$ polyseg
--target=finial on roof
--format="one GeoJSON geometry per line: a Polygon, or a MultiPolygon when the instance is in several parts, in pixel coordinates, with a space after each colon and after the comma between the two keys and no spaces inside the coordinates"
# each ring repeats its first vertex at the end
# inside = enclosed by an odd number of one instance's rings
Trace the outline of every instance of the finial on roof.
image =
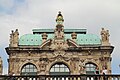
{"type": "Polygon", "coordinates": [[[59,14],[61,14],[61,11],[59,11],[59,14]]]}
{"type": "Polygon", "coordinates": [[[62,16],[61,11],[57,12],[59,13],[58,16],[62,16]]]}
{"type": "Polygon", "coordinates": [[[57,24],[62,24],[64,21],[63,17],[61,13],[61,11],[57,12],[59,13],[57,16],[56,20],[57,24]]]}

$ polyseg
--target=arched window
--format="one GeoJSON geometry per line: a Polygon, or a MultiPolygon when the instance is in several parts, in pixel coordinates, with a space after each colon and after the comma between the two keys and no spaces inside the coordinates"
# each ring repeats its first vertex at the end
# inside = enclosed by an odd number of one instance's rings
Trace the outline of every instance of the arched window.
{"type": "Polygon", "coordinates": [[[27,64],[26,64],[22,67],[21,74],[22,75],[37,75],[37,70],[36,66],[30,63],[29,63],[27,64]]]}
{"type": "Polygon", "coordinates": [[[97,66],[95,64],[91,63],[87,63],[85,66],[86,72],[86,74],[95,74],[96,68],[97,66]]]}
{"type": "Polygon", "coordinates": [[[50,75],[69,75],[70,74],[70,70],[69,69],[65,64],[61,63],[57,63],[53,65],[50,70],[50,75]]]}

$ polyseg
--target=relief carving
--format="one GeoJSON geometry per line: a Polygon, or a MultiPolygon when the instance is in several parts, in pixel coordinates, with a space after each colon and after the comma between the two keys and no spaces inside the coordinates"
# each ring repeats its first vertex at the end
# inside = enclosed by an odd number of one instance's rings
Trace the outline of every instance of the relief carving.
{"type": "Polygon", "coordinates": [[[51,50],[67,50],[69,46],[68,47],[67,41],[61,40],[53,40],[50,47],[51,50]]]}
{"type": "Polygon", "coordinates": [[[64,32],[63,27],[57,27],[55,30],[55,38],[58,39],[63,39],[64,37],[64,32]]]}
{"type": "Polygon", "coordinates": [[[79,58],[78,57],[75,57],[71,58],[70,64],[72,68],[72,70],[77,71],[77,65],[79,62],[79,58]]]}
{"type": "Polygon", "coordinates": [[[39,63],[40,69],[40,71],[45,71],[46,69],[46,67],[48,63],[48,58],[41,58],[39,59],[40,61],[40,65],[39,63]]]}

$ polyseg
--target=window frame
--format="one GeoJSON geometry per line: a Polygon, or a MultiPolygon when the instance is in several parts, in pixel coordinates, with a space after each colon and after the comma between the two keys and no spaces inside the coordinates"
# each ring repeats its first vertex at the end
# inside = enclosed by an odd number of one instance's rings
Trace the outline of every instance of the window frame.
{"type": "Polygon", "coordinates": [[[96,69],[97,65],[93,63],[87,63],[86,62],[85,67],[86,74],[95,74],[96,69]]]}
{"type": "Polygon", "coordinates": [[[21,70],[21,75],[37,75],[37,69],[35,65],[31,63],[28,63],[24,65],[23,66],[21,70]]]}
{"type": "Polygon", "coordinates": [[[50,69],[50,75],[69,75],[70,73],[70,68],[69,70],[68,66],[63,63],[57,63],[53,65],[50,69]]]}

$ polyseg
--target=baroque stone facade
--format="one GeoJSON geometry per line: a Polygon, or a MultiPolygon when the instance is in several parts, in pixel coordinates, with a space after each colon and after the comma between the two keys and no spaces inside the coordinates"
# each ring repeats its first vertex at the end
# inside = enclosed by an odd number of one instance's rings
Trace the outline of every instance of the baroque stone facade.
{"type": "Polygon", "coordinates": [[[111,59],[112,61],[111,54],[112,52],[114,47],[112,46],[111,45],[109,41],[109,36],[108,31],[105,31],[103,27],[101,33],[101,39],[95,35],[87,34],[85,29],[64,29],[64,28],[63,24],[64,20],[62,15],[60,11],[56,19],[57,24],[55,29],[35,29],[33,30],[33,34],[28,34],[24,35],[19,38],[19,34],[17,29],[14,33],[14,30],[10,35],[10,43],[9,47],[6,47],[7,54],[9,55],[9,61],[8,59],[9,67],[9,74],[12,73],[16,74],[17,75],[28,75],[32,74],[41,75],[45,74],[46,75],[50,75],[58,73],[59,74],[66,74],[64,73],[71,74],[75,74],[73,75],[80,74],[90,74],[90,73],[94,74],[96,72],[94,72],[97,66],[101,74],[103,67],[106,67],[109,73],[111,73],[111,59]]]}

